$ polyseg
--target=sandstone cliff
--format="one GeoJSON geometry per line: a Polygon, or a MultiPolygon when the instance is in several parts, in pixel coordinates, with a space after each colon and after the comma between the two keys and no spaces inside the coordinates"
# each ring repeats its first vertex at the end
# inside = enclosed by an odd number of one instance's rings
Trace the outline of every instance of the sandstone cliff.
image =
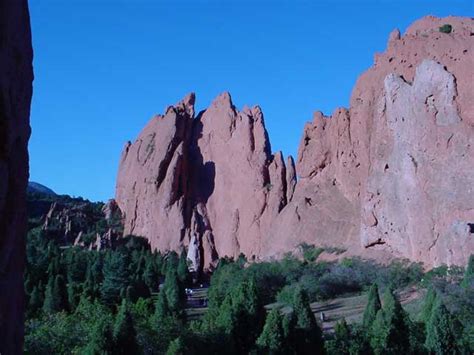
{"type": "Polygon", "coordinates": [[[352,94],[350,110],[338,109],[330,118],[316,112],[313,122],[306,124],[300,146],[297,167],[300,176],[292,203],[275,222],[269,242],[270,253],[285,250],[295,245],[288,235],[294,233],[298,240],[330,245],[343,245],[353,253],[371,256],[375,249],[385,251],[395,256],[423,262],[428,266],[446,264],[465,264],[469,255],[474,252],[474,156],[472,150],[474,139],[473,36],[473,19],[448,17],[442,19],[427,17],[414,23],[402,37],[397,29],[390,34],[386,52],[375,56],[375,65],[360,77],[352,94]],[[439,32],[439,27],[445,24],[452,24],[452,32],[448,34],[439,32]]]}
{"type": "Polygon", "coordinates": [[[226,92],[215,99],[208,109],[194,117],[194,94],[189,95],[177,105],[168,108],[165,115],[153,118],[134,143],[127,143],[122,155],[117,182],[116,200],[124,215],[125,233],[148,237],[154,248],[179,250],[182,245],[188,246],[188,254],[196,269],[212,265],[218,255],[236,256],[242,252],[248,255],[261,255],[261,237],[290,198],[296,180],[292,159],[287,168],[281,153],[272,155],[260,107],[246,108],[240,112],[233,106],[230,95],[226,92]]]}
{"type": "Polygon", "coordinates": [[[32,65],[32,48],[28,8],[26,0],[13,1],[1,0],[0,5],[0,354],[18,354],[22,353],[23,335],[23,313],[24,305],[23,274],[25,254],[25,238],[27,225],[25,197],[28,179],[28,158],[27,145],[30,134],[29,118],[33,76],[32,65]]]}
{"type": "Polygon", "coordinates": [[[473,42],[474,20],[466,18],[442,18],[426,17],[414,23],[402,37],[397,29],[390,34],[386,52],[375,56],[375,65],[360,77],[353,91],[350,109],[337,109],[330,118],[318,112],[305,127],[295,168],[291,156],[286,164],[281,153],[272,154],[260,107],[236,110],[227,92],[216,98],[209,108],[194,117],[194,94],[167,110],[165,115],[153,118],[134,143],[127,143],[122,156],[118,176],[116,198],[125,218],[125,232],[148,237],[153,246],[160,249],[177,249],[188,245],[188,254],[196,268],[212,265],[217,256],[245,254],[250,257],[272,257],[291,251],[303,242],[323,246],[338,246],[347,250],[346,254],[374,257],[404,257],[430,266],[442,264],[464,264],[469,254],[474,252],[474,156],[471,151],[474,135],[473,42]],[[442,33],[438,28],[446,23],[452,26],[452,33],[442,33]]]}

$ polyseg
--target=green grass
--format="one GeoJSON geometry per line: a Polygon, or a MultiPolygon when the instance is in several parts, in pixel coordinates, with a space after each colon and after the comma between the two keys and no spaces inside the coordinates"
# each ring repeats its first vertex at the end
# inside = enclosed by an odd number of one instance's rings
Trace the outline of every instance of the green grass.
{"type": "MultiPolygon", "coordinates": [[[[197,307],[190,307],[185,309],[187,318],[188,321],[200,319],[207,311],[207,307],[204,307],[201,306],[197,307]]],[[[193,294],[189,296],[188,301],[200,303],[201,301],[209,299],[208,298],[208,289],[206,288],[201,288],[199,289],[193,289],[193,294]]]]}

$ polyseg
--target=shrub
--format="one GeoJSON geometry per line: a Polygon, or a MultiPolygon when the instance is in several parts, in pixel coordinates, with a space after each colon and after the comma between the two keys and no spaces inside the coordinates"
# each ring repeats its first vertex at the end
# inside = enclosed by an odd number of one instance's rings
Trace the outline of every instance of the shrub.
{"type": "Polygon", "coordinates": [[[443,26],[439,27],[439,31],[442,33],[444,33],[448,34],[452,32],[452,26],[449,24],[444,24],[443,26]]]}

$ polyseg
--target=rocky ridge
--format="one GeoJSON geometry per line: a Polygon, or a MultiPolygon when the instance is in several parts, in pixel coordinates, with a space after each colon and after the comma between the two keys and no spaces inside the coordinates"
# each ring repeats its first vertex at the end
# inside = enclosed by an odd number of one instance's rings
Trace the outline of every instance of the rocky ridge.
{"type": "Polygon", "coordinates": [[[29,229],[39,229],[50,238],[54,238],[59,245],[66,246],[77,246],[94,250],[98,250],[115,247],[123,235],[123,228],[121,222],[122,217],[117,205],[114,200],[110,200],[106,203],[95,203],[79,198],[73,198],[66,195],[52,195],[48,193],[38,192],[29,192],[27,196],[27,200],[29,223],[29,229]]]}
{"type": "Polygon", "coordinates": [[[186,248],[195,269],[212,267],[218,256],[237,256],[240,252],[255,258],[275,257],[294,250],[302,243],[345,248],[347,255],[381,258],[403,257],[432,266],[443,264],[465,264],[469,254],[474,251],[474,157],[472,147],[474,137],[473,42],[473,19],[453,17],[443,18],[425,17],[412,25],[402,37],[397,29],[390,34],[386,52],[375,56],[375,65],[360,77],[353,91],[349,109],[339,108],[329,118],[316,111],[312,122],[306,124],[299,150],[296,166],[290,156],[286,162],[281,152],[272,154],[260,107],[236,109],[228,93],[220,94],[207,109],[195,116],[193,93],[151,120],[134,143],[128,142],[122,154],[117,181],[116,200],[124,216],[125,233],[143,236],[149,239],[153,247],[163,250],[186,248]],[[447,23],[453,27],[451,33],[442,33],[438,28],[447,23]]]}

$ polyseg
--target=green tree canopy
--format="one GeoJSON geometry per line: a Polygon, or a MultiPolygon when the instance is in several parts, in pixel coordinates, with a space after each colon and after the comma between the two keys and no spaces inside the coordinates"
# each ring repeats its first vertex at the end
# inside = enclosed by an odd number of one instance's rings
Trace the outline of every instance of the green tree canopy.
{"type": "Polygon", "coordinates": [[[140,351],[136,340],[136,332],[131,314],[129,310],[128,303],[124,300],[123,300],[116,317],[113,330],[114,354],[122,354],[126,355],[131,354],[136,354],[140,351]]]}
{"type": "Polygon", "coordinates": [[[438,296],[433,306],[432,313],[426,328],[426,337],[425,346],[431,353],[439,355],[444,354],[456,354],[458,350],[457,343],[457,332],[455,328],[455,321],[438,296]]]}
{"type": "Polygon", "coordinates": [[[317,325],[316,320],[310,306],[309,300],[306,292],[300,288],[298,288],[295,293],[293,301],[293,311],[295,319],[295,346],[297,354],[322,354],[324,351],[324,345],[321,328],[317,325]]]}
{"type": "Polygon", "coordinates": [[[367,305],[364,312],[363,319],[363,325],[369,329],[374,321],[376,317],[377,313],[381,308],[381,303],[379,295],[378,287],[376,283],[375,283],[370,287],[368,296],[367,305]]]}
{"type": "Polygon", "coordinates": [[[285,337],[282,322],[283,324],[283,317],[279,309],[275,308],[268,313],[263,330],[257,340],[257,344],[265,353],[274,354],[278,354],[282,353],[284,340],[285,337]]]}

